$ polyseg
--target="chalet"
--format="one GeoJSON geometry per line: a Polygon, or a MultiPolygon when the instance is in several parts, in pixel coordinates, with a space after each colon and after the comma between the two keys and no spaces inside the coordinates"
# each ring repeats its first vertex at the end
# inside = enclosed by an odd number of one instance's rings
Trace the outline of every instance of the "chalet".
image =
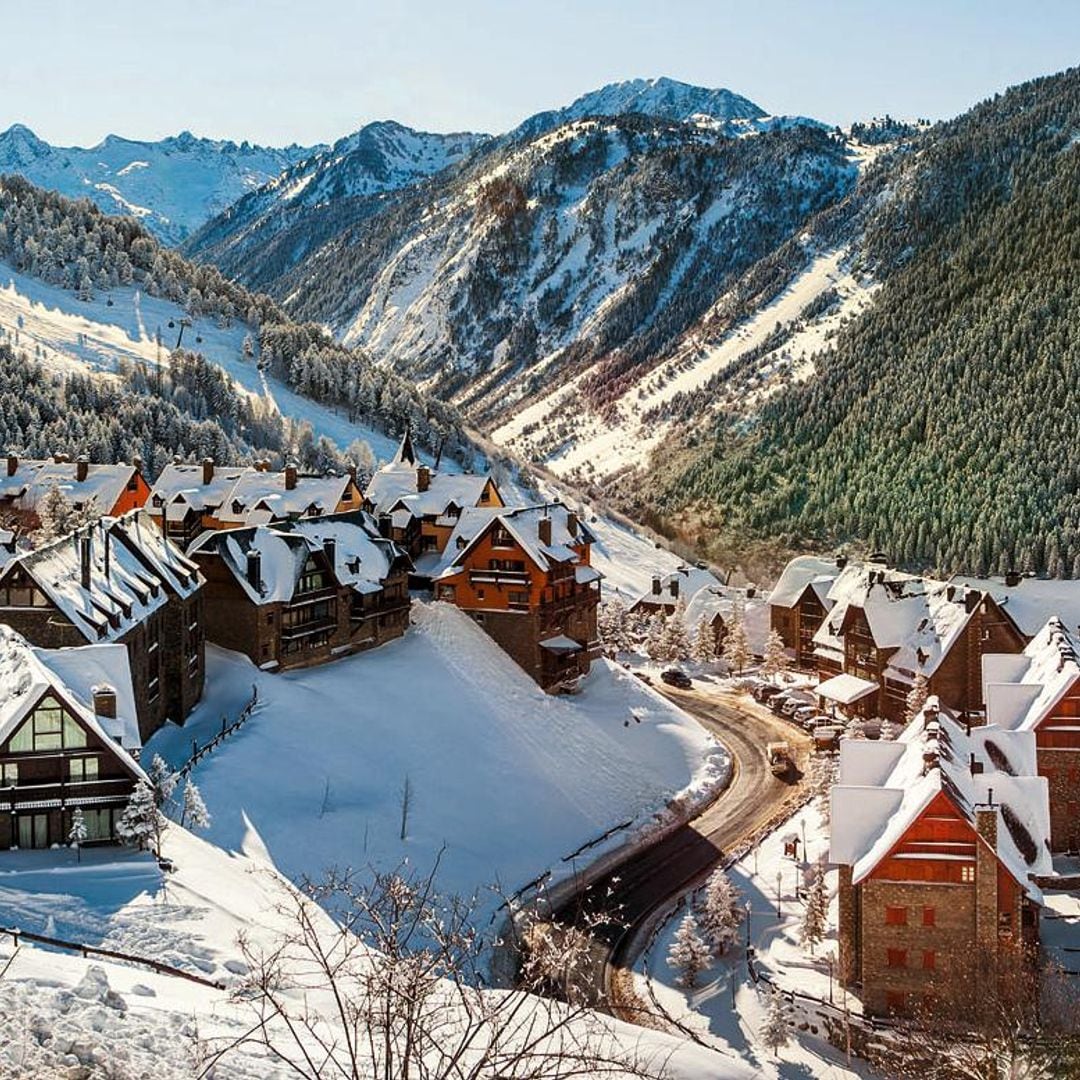
{"type": "Polygon", "coordinates": [[[434,575],[435,599],[453,603],[468,613],[527,673],[549,692],[568,688],[589,671],[592,659],[599,655],[597,620],[601,574],[590,566],[590,549],[595,537],[575,513],[558,503],[517,509],[464,509],[446,547],[443,564],[434,575]]]}
{"type": "Polygon", "coordinates": [[[851,714],[903,722],[908,694],[918,674],[926,677],[930,693],[937,695],[944,705],[973,717],[982,713],[981,656],[991,652],[1020,652],[1025,642],[991,597],[981,591],[900,572],[876,563],[846,566],[831,585],[826,598],[829,610],[812,640],[821,682],[816,691],[824,700],[851,714]]]}
{"type": "Polygon", "coordinates": [[[838,784],[831,789],[831,861],[839,866],[839,955],[841,980],[858,991],[869,1014],[906,1013],[918,1006],[946,1000],[972,1002],[972,985],[997,979],[1012,990],[1028,975],[1038,941],[1041,892],[1035,878],[1052,873],[1047,781],[1036,774],[1035,735],[988,726],[969,728],[932,699],[896,741],[842,740],[838,784]]]}
{"type": "Polygon", "coordinates": [[[206,621],[208,638],[218,644],[247,654],[253,662],[268,671],[307,666],[376,646],[402,635],[408,627],[410,601],[407,584],[411,563],[403,551],[379,534],[372,516],[361,510],[353,513],[204,533],[188,552],[207,578],[206,621]]]}
{"type": "Polygon", "coordinates": [[[166,539],[142,511],[133,511],[120,518],[104,518],[68,536],[12,558],[0,572],[0,618],[37,646],[59,648],[88,644],[118,643],[127,646],[141,738],[145,741],[169,718],[180,724],[201,696],[205,670],[202,619],[202,580],[197,567],[166,539]]]}
{"type": "Polygon", "coordinates": [[[754,586],[738,587],[713,583],[697,590],[690,599],[685,609],[684,620],[687,631],[692,635],[696,633],[703,618],[713,631],[718,647],[722,647],[733,620],[741,619],[751,651],[755,655],[763,655],[769,628],[769,607],[766,599],[754,586]]]}
{"type": "Polygon", "coordinates": [[[34,530],[40,524],[37,511],[42,500],[53,488],[58,489],[76,509],[94,508],[100,515],[117,516],[144,505],[149,495],[149,487],[141,471],[141,463],[137,458],[134,464],[93,464],[84,455],[72,461],[67,455],[57,454],[50,461],[22,459],[15,453],[8,453],[5,469],[0,468],[0,511],[26,531],[34,530]]]}
{"type": "Polygon", "coordinates": [[[406,433],[394,459],[375,473],[364,496],[380,522],[381,531],[407,550],[414,559],[420,575],[429,574],[441,561],[442,554],[463,510],[471,508],[502,508],[505,503],[491,475],[443,473],[421,462],[413,450],[410,434],[406,433]]]}
{"type": "Polygon", "coordinates": [[[628,609],[631,614],[650,615],[658,613],[672,615],[681,599],[686,605],[702,588],[719,586],[719,580],[707,569],[683,565],[665,575],[653,574],[650,589],[632,602],[628,609]]]}
{"type": "Polygon", "coordinates": [[[220,467],[209,457],[200,464],[172,463],[163,470],[150,492],[147,509],[164,533],[186,550],[202,532],[247,527],[291,520],[360,510],[363,502],[354,473],[321,476],[301,474],[295,465],[289,464],[281,471],[271,471],[265,461],[253,466],[220,467]]]}
{"type": "Polygon", "coordinates": [[[1007,731],[1034,732],[1039,774],[1046,778],[1049,788],[1052,851],[1080,853],[1080,637],[1070,632],[1059,618],[1051,618],[1021,653],[983,656],[983,685],[987,723],[1007,731]]]}
{"type": "Polygon", "coordinates": [[[831,606],[828,594],[833,582],[848,563],[842,556],[835,561],[809,556],[797,556],[789,562],[769,596],[770,628],[778,633],[798,667],[813,669],[816,665],[814,638],[831,606]]]}
{"type": "Polygon", "coordinates": [[[1080,580],[1044,579],[1012,572],[1001,578],[981,578],[958,576],[951,579],[953,583],[987,592],[1027,642],[1035,638],[1051,618],[1059,618],[1073,633],[1080,629],[1080,580]]]}
{"type": "Polygon", "coordinates": [[[33,648],[13,629],[0,624],[0,850],[42,848],[67,842],[75,809],[81,810],[89,844],[114,840],[115,827],[137,782],[146,778],[137,761],[140,742],[127,650],[121,645],[94,645],[54,651],[33,648]]]}

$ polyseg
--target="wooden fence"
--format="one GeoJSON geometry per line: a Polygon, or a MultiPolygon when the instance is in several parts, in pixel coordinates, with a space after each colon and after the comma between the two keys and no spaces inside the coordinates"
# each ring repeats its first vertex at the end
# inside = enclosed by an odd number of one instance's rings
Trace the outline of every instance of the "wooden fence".
{"type": "Polygon", "coordinates": [[[241,710],[233,724],[228,724],[226,717],[222,716],[222,724],[220,732],[200,748],[196,740],[192,739],[192,752],[187,760],[176,773],[178,779],[185,778],[202,758],[210,754],[228,737],[240,729],[252,715],[258,702],[258,694],[257,685],[253,684],[251,697],[241,710]]]}

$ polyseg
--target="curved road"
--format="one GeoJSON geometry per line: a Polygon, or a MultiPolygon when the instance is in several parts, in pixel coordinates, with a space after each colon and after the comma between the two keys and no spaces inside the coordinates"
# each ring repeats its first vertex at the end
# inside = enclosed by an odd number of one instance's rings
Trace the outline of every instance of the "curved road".
{"type": "Polygon", "coordinates": [[[649,847],[634,854],[590,886],[575,895],[554,914],[559,921],[580,924],[602,912],[614,916],[612,922],[593,930],[592,964],[575,981],[577,990],[593,1005],[606,1005],[627,1020],[642,1022],[639,1009],[619,1005],[619,993],[608,995],[611,974],[632,966],[634,933],[658,908],[703,876],[724,854],[771,819],[782,804],[798,792],[811,740],[799,729],[773,716],[768,710],[726,695],[708,695],[695,691],[679,692],[665,686],[663,692],[717,737],[731,753],[733,772],[728,788],[701,815],[649,847]],[[765,751],[769,741],[788,741],[799,762],[794,774],[781,781],[771,773],[765,751]]]}

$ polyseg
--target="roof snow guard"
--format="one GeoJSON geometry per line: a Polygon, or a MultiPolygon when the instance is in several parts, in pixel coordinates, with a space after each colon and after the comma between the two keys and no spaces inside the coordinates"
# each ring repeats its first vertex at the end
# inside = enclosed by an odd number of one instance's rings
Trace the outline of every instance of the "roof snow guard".
{"type": "Polygon", "coordinates": [[[880,690],[878,683],[863,679],[849,674],[844,673],[835,676],[820,684],[816,689],[817,694],[839,704],[850,705],[880,690]]]}

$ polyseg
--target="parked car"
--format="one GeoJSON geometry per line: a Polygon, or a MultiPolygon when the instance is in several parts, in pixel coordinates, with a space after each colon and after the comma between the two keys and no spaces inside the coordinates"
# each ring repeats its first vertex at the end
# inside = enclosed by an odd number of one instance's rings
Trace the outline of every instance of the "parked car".
{"type": "Polygon", "coordinates": [[[692,679],[679,669],[667,669],[662,672],[660,676],[661,680],[666,684],[681,689],[688,689],[692,687],[692,679]]]}
{"type": "Polygon", "coordinates": [[[808,721],[818,714],[815,706],[811,705],[804,705],[796,708],[793,714],[793,719],[802,726],[806,726],[808,721]]]}
{"type": "Polygon", "coordinates": [[[836,726],[837,722],[835,718],[824,714],[816,713],[802,724],[808,731],[812,732],[821,727],[836,726]]]}

